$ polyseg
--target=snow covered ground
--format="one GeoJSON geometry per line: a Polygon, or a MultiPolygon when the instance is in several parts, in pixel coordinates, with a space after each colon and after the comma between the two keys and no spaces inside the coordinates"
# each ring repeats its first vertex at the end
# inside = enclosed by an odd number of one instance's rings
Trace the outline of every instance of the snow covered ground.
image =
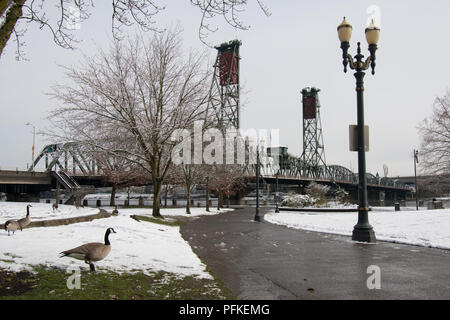
{"type": "MultiPolygon", "coordinates": [[[[113,227],[117,233],[110,235],[112,249],[108,257],[96,264],[99,271],[106,269],[119,272],[140,270],[146,273],[160,270],[177,274],[181,276],[193,275],[202,278],[211,279],[210,273],[206,272],[206,267],[193,252],[190,246],[181,236],[179,228],[146,222],[139,222],[128,217],[132,214],[152,214],[150,209],[119,209],[119,216],[63,226],[39,228],[31,228],[16,232],[15,236],[7,236],[6,232],[0,232],[0,267],[15,270],[30,269],[31,265],[42,264],[51,267],[67,268],[71,266],[78,266],[83,270],[89,270],[89,266],[81,261],[65,257],[60,259],[58,253],[88,242],[103,242],[105,232],[108,227],[113,227]]],[[[186,215],[183,208],[162,210],[162,216],[186,215]]],[[[1,203],[2,208],[8,207],[11,216],[21,216],[22,206],[19,213],[13,214],[9,204],[1,203]]],[[[193,208],[193,215],[202,215],[201,208],[193,208]]]]}
{"type": "Polygon", "coordinates": [[[3,223],[10,219],[19,219],[26,216],[26,206],[29,204],[33,206],[30,209],[30,215],[31,219],[36,221],[43,220],[49,220],[81,216],[97,214],[100,211],[96,208],[77,208],[71,205],[64,205],[60,204],[54,212],[51,204],[42,203],[14,202],[0,202],[0,223],[3,223]]]}
{"type": "MultiPolygon", "coordinates": [[[[377,239],[387,241],[440,248],[445,249],[450,249],[450,209],[436,210],[427,210],[423,209],[415,212],[415,208],[402,208],[403,211],[395,212],[393,208],[374,208],[374,211],[369,213],[369,222],[374,228],[377,239]]],[[[275,224],[283,225],[292,228],[321,232],[345,235],[350,236],[357,221],[357,213],[321,213],[283,212],[277,213],[270,213],[265,215],[265,220],[275,224]]]]}

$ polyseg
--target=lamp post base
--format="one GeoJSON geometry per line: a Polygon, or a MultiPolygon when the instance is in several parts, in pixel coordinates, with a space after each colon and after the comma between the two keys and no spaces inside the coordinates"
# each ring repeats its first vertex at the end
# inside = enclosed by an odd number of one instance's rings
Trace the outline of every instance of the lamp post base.
{"type": "Polygon", "coordinates": [[[254,221],[259,222],[261,222],[261,220],[259,212],[259,208],[257,208],[256,211],[255,218],[254,216],[254,221]]]}
{"type": "Polygon", "coordinates": [[[352,235],[352,239],[353,241],[357,241],[371,243],[376,243],[376,239],[375,232],[374,233],[373,229],[360,229],[354,228],[352,235]]]}

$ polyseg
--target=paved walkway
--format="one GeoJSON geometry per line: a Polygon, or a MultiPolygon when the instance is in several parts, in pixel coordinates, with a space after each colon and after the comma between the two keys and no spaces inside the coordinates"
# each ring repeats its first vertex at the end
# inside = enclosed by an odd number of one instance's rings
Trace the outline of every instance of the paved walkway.
{"type": "Polygon", "coordinates": [[[365,244],[353,242],[349,237],[291,229],[265,222],[259,223],[253,221],[254,208],[247,208],[212,216],[199,218],[182,227],[182,235],[191,245],[194,251],[211,270],[218,277],[232,290],[239,299],[450,299],[450,251],[382,242],[375,244],[365,244]],[[369,265],[377,265],[381,271],[381,290],[368,290],[366,281],[371,275],[366,272],[369,265]]]}

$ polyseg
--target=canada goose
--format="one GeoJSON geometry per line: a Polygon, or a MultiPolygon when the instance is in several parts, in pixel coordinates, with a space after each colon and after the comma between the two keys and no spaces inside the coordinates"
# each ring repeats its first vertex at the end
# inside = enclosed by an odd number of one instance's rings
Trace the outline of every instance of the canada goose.
{"type": "Polygon", "coordinates": [[[20,226],[21,232],[23,228],[27,226],[31,223],[30,215],[30,211],[29,208],[33,206],[30,205],[27,205],[27,213],[26,217],[19,220],[18,221],[18,222],[20,226]]]}
{"type": "Polygon", "coordinates": [[[10,220],[6,221],[5,226],[5,230],[8,231],[8,235],[9,237],[11,230],[13,233],[14,234],[19,228],[22,232],[23,227],[27,226],[31,221],[29,215],[30,215],[29,208],[33,206],[30,205],[27,205],[27,213],[26,218],[23,218],[19,220],[10,220]]]}
{"type": "Polygon", "coordinates": [[[17,220],[7,220],[5,224],[5,229],[8,233],[8,236],[10,236],[10,232],[12,231],[14,236],[15,231],[19,229],[20,227],[20,226],[17,220]]]}
{"type": "Polygon", "coordinates": [[[55,202],[52,206],[53,211],[57,210],[58,208],[58,204],[56,203],[55,202]]]}
{"type": "Polygon", "coordinates": [[[111,245],[109,239],[109,233],[116,233],[113,228],[107,228],[104,239],[104,243],[93,242],[85,244],[69,250],[61,252],[61,257],[71,257],[83,261],[90,266],[90,270],[94,272],[96,271],[95,266],[93,263],[104,259],[110,253],[111,249],[111,245]]]}
{"type": "Polygon", "coordinates": [[[118,210],[116,205],[115,208],[112,212],[113,215],[117,215],[118,214],[118,210]]]}

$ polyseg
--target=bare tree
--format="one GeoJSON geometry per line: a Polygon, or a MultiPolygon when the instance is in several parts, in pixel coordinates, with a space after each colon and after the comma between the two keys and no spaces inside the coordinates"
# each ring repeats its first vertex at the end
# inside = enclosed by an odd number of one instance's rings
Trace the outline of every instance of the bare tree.
{"type": "Polygon", "coordinates": [[[194,122],[205,114],[208,94],[209,73],[204,66],[205,56],[191,53],[185,58],[181,51],[180,31],[170,30],[157,34],[149,42],[141,36],[127,42],[115,40],[109,52],[102,52],[96,57],[86,58],[83,67],[66,67],[66,74],[73,84],[55,86],[51,95],[59,101],[62,106],[52,111],[50,117],[54,128],[49,134],[64,140],[69,137],[113,156],[125,158],[151,175],[154,190],[153,215],[160,216],[160,201],[161,187],[170,166],[174,144],[171,138],[175,130],[192,127],[194,122]]]}
{"type": "Polygon", "coordinates": [[[115,206],[115,197],[117,189],[132,186],[143,185],[151,182],[151,176],[140,167],[135,165],[134,163],[130,163],[125,157],[114,157],[104,153],[102,155],[96,154],[95,159],[100,172],[107,180],[112,186],[110,201],[110,206],[115,206]]]}
{"type": "Polygon", "coordinates": [[[424,173],[435,175],[446,175],[450,174],[450,89],[444,96],[436,98],[433,107],[433,112],[431,116],[420,123],[418,127],[421,138],[421,149],[419,155],[421,159],[419,165],[424,173]]]}
{"type": "Polygon", "coordinates": [[[213,165],[214,179],[209,180],[209,187],[218,197],[218,202],[217,209],[220,210],[223,206],[224,197],[228,198],[236,194],[245,188],[245,185],[243,177],[243,170],[242,166],[238,165],[227,165],[213,165]]]}
{"type": "MultiPolygon", "coordinates": [[[[21,59],[23,42],[21,38],[26,31],[26,26],[21,22],[38,24],[40,28],[49,30],[55,43],[60,47],[73,49],[77,41],[74,32],[74,24],[79,24],[89,18],[94,6],[94,0],[63,0],[52,2],[41,0],[1,0],[0,5],[0,57],[11,36],[15,39],[17,47],[16,57],[21,59]],[[54,8],[51,6],[56,6],[56,13],[54,8]]],[[[166,8],[156,0],[112,0],[112,12],[111,25],[112,33],[115,38],[120,38],[122,26],[129,27],[137,24],[143,31],[155,30],[162,31],[155,25],[154,16],[166,8]]],[[[199,37],[204,42],[209,32],[214,32],[218,28],[211,27],[208,21],[217,16],[223,16],[227,23],[238,29],[249,29],[239,19],[239,15],[247,5],[248,0],[190,0],[191,4],[199,9],[202,14],[199,30],[199,37]]],[[[260,0],[256,0],[265,15],[270,15],[269,11],[260,0]]]]}
{"type": "Polygon", "coordinates": [[[206,179],[206,170],[207,165],[195,164],[182,164],[174,166],[174,171],[177,178],[177,184],[185,187],[187,198],[186,209],[186,213],[190,215],[191,197],[192,191],[199,185],[203,183],[206,179]]]}

